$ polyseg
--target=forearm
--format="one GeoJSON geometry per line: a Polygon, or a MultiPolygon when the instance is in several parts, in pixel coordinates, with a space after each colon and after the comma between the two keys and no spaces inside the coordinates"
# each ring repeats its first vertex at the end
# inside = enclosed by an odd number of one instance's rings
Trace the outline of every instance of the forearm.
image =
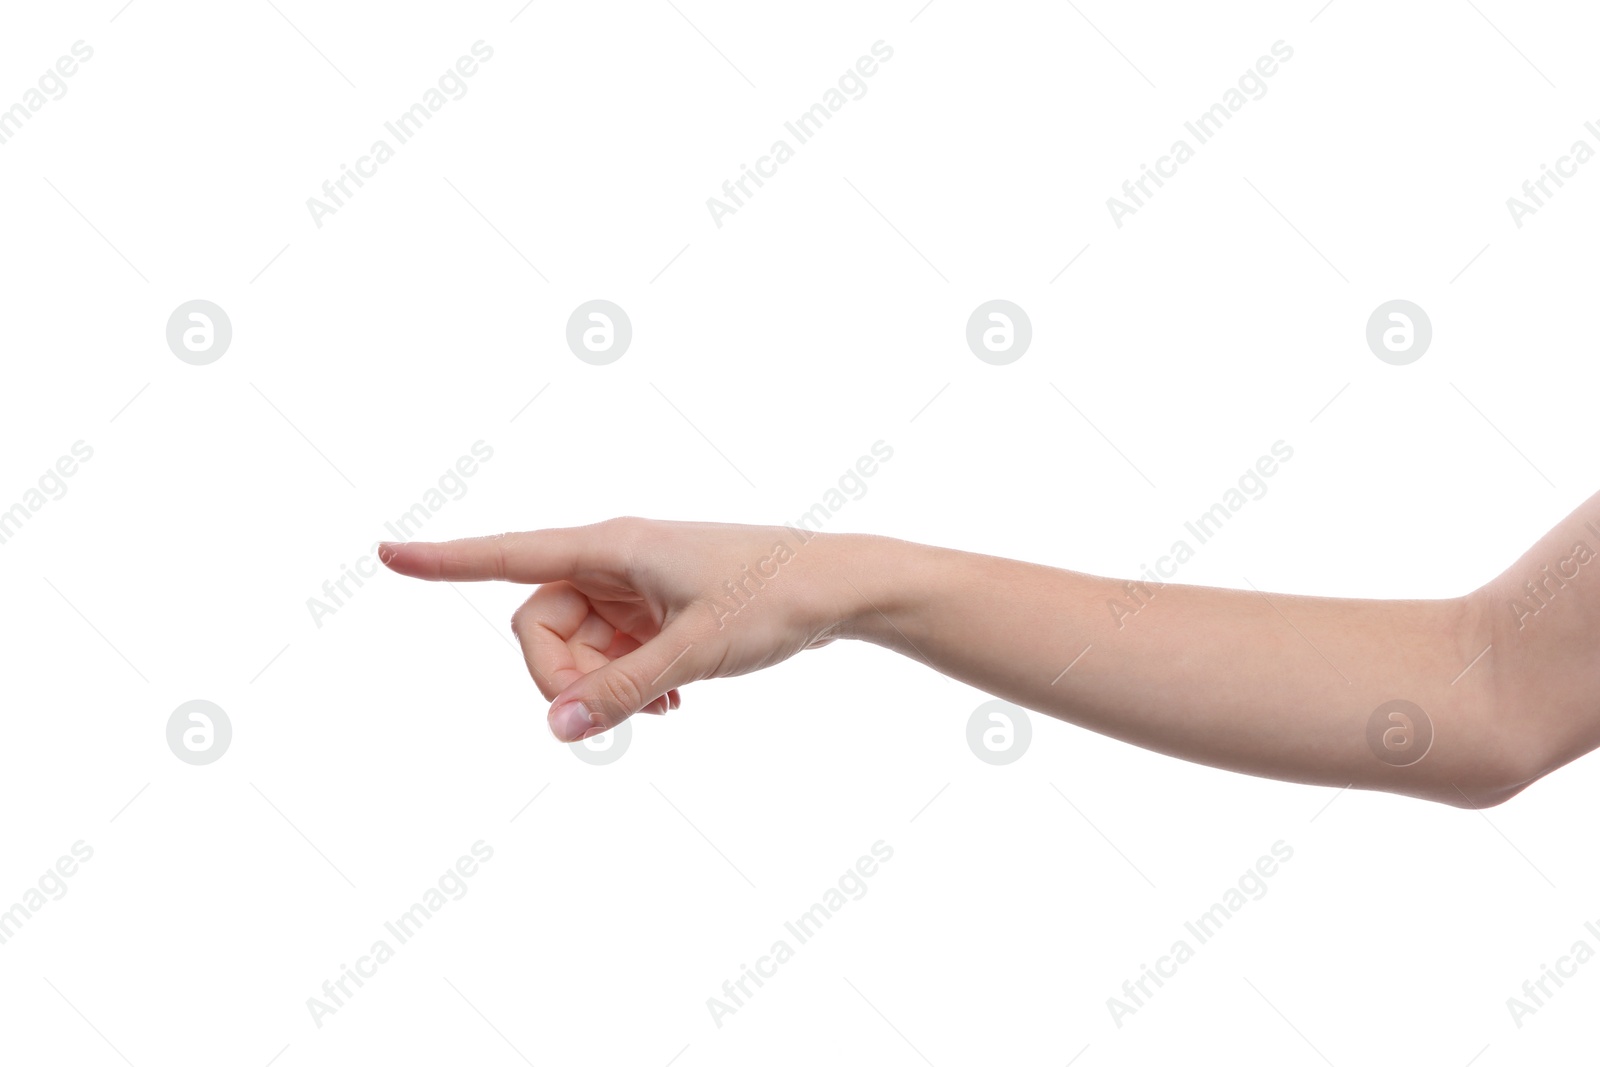
{"type": "Polygon", "coordinates": [[[1490,643],[1491,622],[1478,595],[1448,600],[1377,601],[1289,596],[1276,593],[1131,583],[993,557],[867,537],[854,542],[846,569],[859,599],[845,632],[903,653],[1004,699],[1153,750],[1236,771],[1301,782],[1382,789],[1462,805],[1498,802],[1516,773],[1507,764],[1497,709],[1495,662],[1478,654],[1490,643]],[[1385,759],[1369,742],[1369,723],[1380,706],[1399,698],[1419,706],[1432,726],[1433,739],[1422,758],[1401,767],[1402,756],[1385,759]]]}

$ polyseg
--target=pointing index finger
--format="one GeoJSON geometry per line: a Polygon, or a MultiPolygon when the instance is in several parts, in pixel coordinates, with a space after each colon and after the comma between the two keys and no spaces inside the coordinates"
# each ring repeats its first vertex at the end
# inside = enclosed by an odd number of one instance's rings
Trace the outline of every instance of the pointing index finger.
{"type": "Polygon", "coordinates": [[[386,542],[379,544],[379,560],[396,573],[425,580],[440,581],[474,581],[497,580],[538,585],[567,578],[594,559],[599,538],[595,532],[568,528],[509,533],[436,542],[386,542]]]}

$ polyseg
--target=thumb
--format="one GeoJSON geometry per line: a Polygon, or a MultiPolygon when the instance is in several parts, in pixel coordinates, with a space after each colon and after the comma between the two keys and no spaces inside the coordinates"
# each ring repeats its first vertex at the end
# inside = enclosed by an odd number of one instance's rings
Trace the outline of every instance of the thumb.
{"type": "Polygon", "coordinates": [[[552,732],[561,741],[572,742],[610,730],[672,690],[705,676],[702,670],[711,647],[698,641],[695,630],[679,615],[655,637],[638,648],[586,674],[557,695],[547,717],[552,732]]]}

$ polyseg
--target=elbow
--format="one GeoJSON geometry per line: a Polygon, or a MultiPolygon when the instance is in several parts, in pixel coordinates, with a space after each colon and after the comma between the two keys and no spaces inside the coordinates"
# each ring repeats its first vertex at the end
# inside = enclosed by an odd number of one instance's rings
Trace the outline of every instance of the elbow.
{"type": "Polygon", "coordinates": [[[1502,805],[1572,758],[1570,739],[1564,736],[1563,724],[1570,719],[1550,702],[1546,693],[1524,676],[1526,648],[1500,621],[1491,591],[1486,587],[1462,599],[1460,648],[1492,646],[1493,656],[1485,658],[1483,675],[1456,710],[1467,733],[1464,744],[1441,776],[1449,780],[1434,783],[1430,798],[1460,808],[1482,809],[1502,805]]]}
{"type": "Polygon", "coordinates": [[[1477,810],[1496,807],[1509,801],[1548,772],[1541,770],[1529,774],[1519,770],[1508,769],[1491,777],[1448,784],[1444,790],[1438,792],[1433,799],[1458,808],[1477,810]]]}
{"type": "Polygon", "coordinates": [[[1470,740],[1455,751],[1455,758],[1436,765],[1428,786],[1418,795],[1458,808],[1479,810],[1505,804],[1556,767],[1542,735],[1519,728],[1525,724],[1513,712],[1496,710],[1484,728],[1473,730],[1470,740]]]}

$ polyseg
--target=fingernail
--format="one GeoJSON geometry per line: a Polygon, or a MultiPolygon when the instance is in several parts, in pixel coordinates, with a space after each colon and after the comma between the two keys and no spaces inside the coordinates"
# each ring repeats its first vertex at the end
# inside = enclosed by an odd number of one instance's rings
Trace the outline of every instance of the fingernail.
{"type": "Polygon", "coordinates": [[[564,742],[572,742],[582,738],[597,725],[581,702],[572,702],[553,709],[549,717],[549,725],[556,738],[564,742]]]}

